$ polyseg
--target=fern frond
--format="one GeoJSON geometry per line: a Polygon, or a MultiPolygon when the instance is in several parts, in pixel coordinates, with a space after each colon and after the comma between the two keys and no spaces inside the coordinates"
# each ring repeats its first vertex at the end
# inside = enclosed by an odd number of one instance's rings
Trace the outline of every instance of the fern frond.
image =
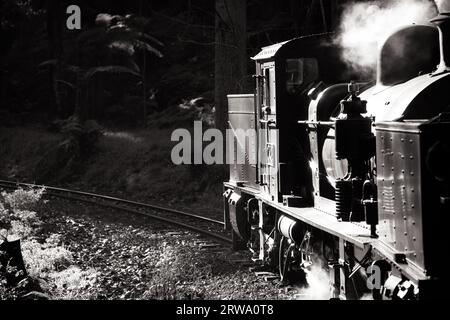
{"type": "Polygon", "coordinates": [[[41,68],[49,66],[55,66],[57,64],[57,60],[55,59],[49,59],[51,60],[47,60],[43,62],[38,65],[38,68],[41,68]]]}
{"type": "Polygon", "coordinates": [[[64,80],[59,79],[58,81],[57,79],[57,82],[65,85],[69,87],[74,90],[75,90],[75,86],[74,84],[64,80]]]}
{"type": "MultiPolygon", "coordinates": [[[[74,65],[70,65],[65,63],[61,63],[61,65],[64,69],[64,70],[75,73],[82,71],[82,68],[79,67],[74,65]]],[[[54,59],[49,59],[51,60],[47,60],[39,64],[38,67],[41,68],[48,66],[54,66],[58,64],[58,60],[54,59]]]]}
{"type": "Polygon", "coordinates": [[[137,48],[145,50],[154,54],[160,58],[164,57],[163,56],[163,54],[158,50],[152,46],[147,43],[140,40],[134,40],[134,44],[137,48]]]}
{"type": "Polygon", "coordinates": [[[146,33],[141,32],[140,35],[143,38],[151,41],[162,47],[165,47],[165,45],[160,41],[154,37],[146,33]]]}
{"type": "Polygon", "coordinates": [[[132,56],[135,52],[133,43],[129,41],[125,41],[121,40],[122,41],[115,41],[110,44],[109,47],[110,48],[121,51],[128,55],[132,56]]]}
{"type": "Polygon", "coordinates": [[[99,73],[123,74],[129,74],[138,77],[142,76],[138,73],[129,68],[122,66],[118,66],[112,65],[110,66],[104,66],[96,67],[89,69],[86,73],[84,77],[87,81],[88,80],[95,75],[99,73]]]}
{"type": "Polygon", "coordinates": [[[83,69],[80,67],[75,65],[65,64],[63,66],[65,70],[69,71],[70,72],[76,73],[83,72],[83,69]]]}

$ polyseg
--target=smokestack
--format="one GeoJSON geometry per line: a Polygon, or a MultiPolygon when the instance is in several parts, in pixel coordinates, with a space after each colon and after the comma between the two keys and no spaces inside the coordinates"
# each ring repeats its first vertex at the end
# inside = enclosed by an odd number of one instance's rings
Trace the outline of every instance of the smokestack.
{"type": "MultiPolygon", "coordinates": [[[[450,71],[450,11],[439,11],[441,13],[430,21],[435,24],[439,28],[440,48],[440,63],[435,73],[437,74],[445,72],[450,71]]],[[[438,9],[443,9],[440,5],[438,9]]]]}

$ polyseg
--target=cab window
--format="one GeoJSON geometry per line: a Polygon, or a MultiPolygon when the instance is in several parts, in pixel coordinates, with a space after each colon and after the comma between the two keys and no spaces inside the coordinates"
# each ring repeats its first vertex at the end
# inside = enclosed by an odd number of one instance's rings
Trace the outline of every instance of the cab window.
{"type": "Polygon", "coordinates": [[[287,92],[291,94],[295,94],[300,93],[308,89],[311,84],[318,79],[319,75],[319,71],[318,64],[317,60],[313,58],[301,58],[297,59],[286,59],[286,88],[287,92]]]}

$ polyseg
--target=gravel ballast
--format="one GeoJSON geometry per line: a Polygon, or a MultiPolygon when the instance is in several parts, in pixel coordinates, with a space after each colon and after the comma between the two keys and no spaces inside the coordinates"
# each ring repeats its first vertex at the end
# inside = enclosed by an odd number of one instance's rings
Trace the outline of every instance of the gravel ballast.
{"type": "Polygon", "coordinates": [[[134,215],[114,210],[55,199],[48,202],[43,209],[43,224],[41,237],[45,238],[52,234],[59,234],[64,247],[73,253],[73,263],[83,270],[95,270],[96,280],[79,295],[91,299],[254,299],[260,300],[281,299],[293,299],[294,293],[285,289],[281,288],[274,283],[265,281],[250,271],[251,260],[248,252],[233,252],[228,248],[210,241],[202,236],[168,226],[142,216],[134,215]]]}

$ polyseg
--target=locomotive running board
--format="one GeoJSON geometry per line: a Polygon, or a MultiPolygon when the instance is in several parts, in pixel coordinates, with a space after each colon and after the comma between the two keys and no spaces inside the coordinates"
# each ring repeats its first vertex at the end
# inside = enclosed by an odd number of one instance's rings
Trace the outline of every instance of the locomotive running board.
{"type": "Polygon", "coordinates": [[[370,230],[362,227],[350,222],[340,222],[333,216],[325,213],[313,207],[301,208],[287,207],[280,203],[276,203],[267,199],[257,196],[258,199],[270,206],[297,220],[301,221],[311,226],[326,232],[351,243],[360,248],[364,248],[376,240],[376,239],[371,238],[370,230]]]}
{"type": "Polygon", "coordinates": [[[278,210],[294,219],[301,221],[316,228],[324,231],[353,244],[361,249],[378,240],[371,238],[370,228],[365,228],[359,224],[357,224],[350,222],[341,222],[337,220],[335,216],[326,213],[316,208],[312,207],[301,208],[293,207],[288,207],[280,203],[275,202],[267,198],[256,190],[246,187],[239,187],[230,183],[224,183],[224,186],[229,188],[242,190],[240,191],[255,197],[258,200],[273,208],[278,210]]]}
{"type": "Polygon", "coordinates": [[[426,271],[421,268],[408,259],[405,258],[405,261],[401,262],[396,261],[396,256],[399,252],[388,246],[380,241],[379,241],[373,245],[373,250],[379,253],[382,257],[387,257],[391,264],[395,266],[396,269],[401,270],[409,278],[416,282],[420,281],[429,280],[429,278],[426,274],[426,271]]]}
{"type": "Polygon", "coordinates": [[[393,263],[397,269],[401,270],[408,276],[416,281],[427,280],[428,278],[425,271],[411,263],[408,258],[404,263],[399,263],[395,257],[398,252],[385,245],[377,239],[371,238],[370,232],[369,228],[364,227],[362,223],[342,222],[337,220],[335,216],[325,213],[317,208],[311,207],[302,208],[288,207],[281,203],[277,203],[266,198],[260,193],[253,189],[245,187],[238,187],[229,183],[224,183],[226,187],[239,189],[243,192],[251,195],[268,206],[273,208],[292,218],[297,220],[333,235],[343,240],[353,244],[357,247],[363,249],[370,245],[374,250],[383,256],[388,257],[393,263]]]}

